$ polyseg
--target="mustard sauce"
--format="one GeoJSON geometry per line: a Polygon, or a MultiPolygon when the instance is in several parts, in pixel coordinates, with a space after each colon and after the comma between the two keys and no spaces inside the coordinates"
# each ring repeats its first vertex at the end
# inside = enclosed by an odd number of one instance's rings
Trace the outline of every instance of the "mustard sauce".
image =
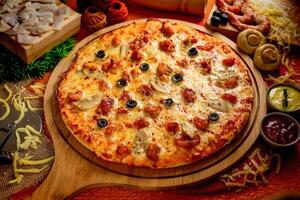
{"type": "Polygon", "coordinates": [[[272,106],[279,110],[289,112],[294,111],[300,108],[300,91],[292,87],[286,86],[277,86],[279,87],[275,87],[269,91],[269,99],[272,106]]]}

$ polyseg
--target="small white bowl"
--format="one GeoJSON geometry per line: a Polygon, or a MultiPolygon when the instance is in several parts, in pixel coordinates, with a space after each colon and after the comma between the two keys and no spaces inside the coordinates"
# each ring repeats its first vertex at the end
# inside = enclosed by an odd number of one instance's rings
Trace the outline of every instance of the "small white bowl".
{"type": "Polygon", "coordinates": [[[297,110],[287,111],[281,110],[272,105],[270,98],[270,96],[269,95],[271,90],[277,87],[284,86],[293,88],[300,92],[300,88],[297,86],[293,84],[285,83],[278,83],[276,84],[275,84],[268,88],[266,93],[266,97],[269,108],[271,108],[271,110],[276,111],[287,113],[293,113],[291,114],[297,113],[299,112],[300,114],[300,108],[296,109],[297,110]]]}

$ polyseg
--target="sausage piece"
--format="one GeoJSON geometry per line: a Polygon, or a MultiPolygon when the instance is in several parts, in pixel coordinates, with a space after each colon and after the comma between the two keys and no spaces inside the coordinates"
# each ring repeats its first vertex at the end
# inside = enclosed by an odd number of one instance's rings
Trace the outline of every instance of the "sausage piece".
{"type": "Polygon", "coordinates": [[[164,51],[168,52],[172,52],[175,51],[175,44],[173,44],[173,41],[169,39],[165,39],[167,40],[164,40],[160,42],[159,43],[159,48],[164,51]]]}
{"type": "Polygon", "coordinates": [[[146,154],[149,159],[154,161],[158,161],[159,159],[160,148],[157,144],[151,143],[149,144],[148,145],[148,146],[146,154]]]}
{"type": "Polygon", "coordinates": [[[184,88],[181,92],[182,96],[187,103],[194,103],[197,97],[195,91],[191,89],[187,88],[184,88]]]}
{"type": "Polygon", "coordinates": [[[122,157],[124,157],[130,154],[131,152],[130,148],[126,145],[122,144],[120,144],[117,146],[116,153],[122,157]]]}

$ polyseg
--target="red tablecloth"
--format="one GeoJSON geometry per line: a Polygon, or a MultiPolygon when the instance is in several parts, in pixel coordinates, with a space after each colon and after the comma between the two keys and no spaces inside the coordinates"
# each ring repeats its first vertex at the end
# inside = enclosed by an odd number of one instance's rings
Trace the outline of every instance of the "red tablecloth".
{"type": "MultiPolygon", "coordinates": [[[[205,183],[194,186],[184,191],[187,193],[180,193],[178,191],[145,191],[132,188],[120,187],[113,186],[109,187],[95,186],[89,189],[84,189],[75,195],[72,199],[84,199],[88,200],[99,199],[103,200],[110,199],[150,200],[154,199],[158,200],[163,199],[178,200],[182,199],[187,200],[201,199],[206,200],[245,199],[259,199],[264,196],[278,192],[289,191],[296,191],[300,192],[300,142],[298,145],[285,151],[281,152],[282,158],[282,167],[280,173],[276,175],[275,170],[271,170],[267,175],[269,182],[268,184],[261,184],[257,186],[251,185],[244,189],[238,192],[234,191],[228,191],[224,184],[220,181],[219,176],[205,183]]],[[[206,14],[203,20],[196,17],[173,13],[168,13],[134,6],[130,6],[128,20],[143,18],[168,18],[182,20],[203,25],[212,6],[212,0],[208,0],[208,4],[205,11],[206,14]]],[[[83,26],[80,31],[76,36],[77,40],[81,40],[89,34],[83,26]]],[[[26,191],[21,194],[15,195],[13,199],[23,199],[24,195],[33,191],[26,191]]],[[[75,0],[68,0],[67,2],[72,8],[76,9],[75,0]]],[[[296,60],[299,71],[300,71],[300,58],[296,60]]]]}

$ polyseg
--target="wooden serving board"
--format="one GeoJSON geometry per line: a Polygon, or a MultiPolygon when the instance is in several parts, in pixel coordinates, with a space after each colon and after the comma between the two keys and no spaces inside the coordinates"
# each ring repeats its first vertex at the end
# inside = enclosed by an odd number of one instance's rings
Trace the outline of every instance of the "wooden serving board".
{"type": "MultiPolygon", "coordinates": [[[[234,38],[239,34],[240,30],[239,30],[229,23],[225,25],[213,26],[211,23],[211,19],[213,15],[213,12],[218,9],[215,3],[215,0],[213,0],[213,6],[209,13],[207,20],[205,24],[206,27],[211,30],[219,32],[229,37],[234,38]]],[[[300,31],[300,14],[299,16],[300,9],[300,5],[299,1],[295,0],[273,0],[273,2],[281,7],[283,6],[287,10],[289,18],[294,22],[298,24],[298,31],[300,31]]],[[[300,37],[298,37],[291,43],[293,49],[297,49],[299,52],[300,44],[300,37]]]]}
{"type": "Polygon", "coordinates": [[[211,23],[211,19],[213,15],[213,12],[218,9],[215,3],[213,3],[213,6],[209,14],[205,25],[208,29],[219,32],[227,36],[232,38],[237,36],[239,34],[240,30],[239,30],[233,26],[229,23],[227,23],[224,25],[220,24],[219,26],[213,26],[211,23]]]}
{"type": "MultiPolygon", "coordinates": [[[[18,43],[15,36],[10,36],[0,31],[0,44],[7,48],[13,53],[23,60],[27,64],[31,63],[45,54],[45,53],[64,41],[79,31],[80,27],[81,15],[71,9],[71,13],[69,17],[65,20],[61,30],[57,31],[50,31],[46,33],[42,34],[41,38],[35,44],[31,45],[26,45],[18,43]]],[[[66,5],[58,1],[58,7],[66,7],[66,5]]]]}
{"type": "MultiPolygon", "coordinates": [[[[34,193],[32,199],[39,199],[42,197],[45,199],[60,199],[68,195],[78,189],[93,184],[108,184],[127,185],[147,189],[163,189],[189,185],[195,183],[206,180],[216,175],[231,166],[241,158],[249,149],[253,144],[259,135],[260,123],[261,119],[266,113],[265,84],[258,70],[254,67],[250,58],[238,50],[235,43],[220,34],[212,32],[203,27],[193,24],[176,20],[168,20],[170,21],[184,24],[205,33],[212,35],[221,39],[231,46],[240,56],[249,70],[255,92],[255,98],[253,106],[253,110],[248,123],[241,133],[227,146],[211,157],[202,161],[187,166],[165,169],[152,169],[137,167],[128,167],[124,165],[110,163],[98,158],[86,147],[79,142],[74,136],[70,134],[61,120],[58,113],[54,93],[55,87],[62,73],[66,71],[75,57],[75,53],[83,46],[92,40],[105,33],[129,24],[134,21],[125,22],[103,29],[91,35],[78,43],[73,51],[57,65],[51,76],[46,89],[44,100],[44,107],[45,119],[53,139],[56,155],[53,167],[49,175],[39,188],[34,193]]],[[[134,20],[135,23],[142,23],[147,20],[143,19],[141,20],[134,20]]]]}

